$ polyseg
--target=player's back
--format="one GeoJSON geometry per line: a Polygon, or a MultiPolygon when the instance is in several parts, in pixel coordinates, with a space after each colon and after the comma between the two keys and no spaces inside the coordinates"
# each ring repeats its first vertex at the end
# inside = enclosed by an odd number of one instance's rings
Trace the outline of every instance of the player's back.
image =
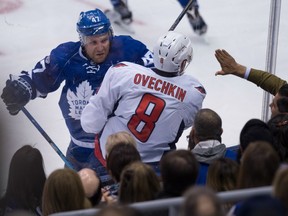
{"type": "Polygon", "coordinates": [[[204,89],[200,83],[195,78],[185,75],[173,77],[168,77],[160,76],[151,69],[140,66],[132,63],[123,62],[111,68],[108,74],[111,88],[109,91],[115,92],[120,100],[114,112],[115,116],[109,118],[102,134],[101,139],[105,140],[109,134],[124,130],[130,131],[136,139],[139,151],[143,160],[147,162],[159,161],[164,151],[170,150],[169,144],[175,143],[179,137],[179,130],[182,134],[183,129],[191,126],[195,114],[201,107],[205,94],[197,89],[204,89]]]}

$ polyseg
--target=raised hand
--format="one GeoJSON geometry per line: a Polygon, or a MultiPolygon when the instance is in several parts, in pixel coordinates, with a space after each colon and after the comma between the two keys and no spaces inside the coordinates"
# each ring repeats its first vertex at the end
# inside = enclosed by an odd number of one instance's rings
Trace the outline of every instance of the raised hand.
{"type": "Polygon", "coordinates": [[[235,60],[227,51],[218,49],[215,52],[215,56],[218,62],[220,63],[221,69],[214,74],[217,75],[223,75],[232,74],[240,77],[244,77],[245,71],[246,71],[246,67],[242,65],[237,63],[235,60]]]}

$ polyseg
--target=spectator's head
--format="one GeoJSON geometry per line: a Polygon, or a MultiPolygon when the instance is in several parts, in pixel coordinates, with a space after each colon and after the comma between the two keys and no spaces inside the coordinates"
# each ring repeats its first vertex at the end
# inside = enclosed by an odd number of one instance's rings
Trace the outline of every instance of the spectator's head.
{"type": "Polygon", "coordinates": [[[212,110],[207,108],[199,110],[196,115],[194,120],[194,124],[191,130],[189,140],[189,149],[193,149],[197,143],[201,141],[212,140],[217,140],[221,143],[221,136],[223,132],[222,125],[222,121],[220,117],[216,112],[212,110]]]}
{"type": "Polygon", "coordinates": [[[181,207],[180,212],[180,216],[192,216],[190,215],[197,216],[224,216],[224,213],[219,199],[213,190],[207,187],[201,186],[194,186],[187,190],[184,195],[184,202],[181,207]]]}
{"type": "Polygon", "coordinates": [[[89,168],[84,168],[79,171],[78,172],[79,175],[83,186],[86,197],[90,200],[93,206],[97,205],[100,202],[101,198],[101,184],[100,180],[97,175],[95,171],[89,168]]]}
{"type": "Polygon", "coordinates": [[[168,33],[160,37],[155,45],[153,50],[154,54],[153,58],[155,67],[158,71],[166,73],[166,77],[169,72],[169,76],[174,76],[183,75],[185,68],[189,65],[192,60],[193,52],[192,44],[189,37],[185,36],[174,31],[169,31],[168,33]]]}
{"type": "Polygon", "coordinates": [[[243,153],[250,143],[258,141],[262,141],[267,142],[273,144],[273,136],[267,124],[261,120],[259,119],[249,119],[245,124],[242,129],[240,133],[240,148],[239,148],[237,157],[239,162],[241,158],[243,153]]]}
{"type": "Polygon", "coordinates": [[[41,153],[38,149],[33,147],[30,145],[25,145],[17,150],[14,154],[11,160],[9,170],[7,186],[6,192],[4,198],[6,203],[12,203],[17,206],[15,210],[19,209],[28,211],[35,212],[36,208],[41,205],[42,194],[44,186],[46,179],[46,175],[44,169],[43,158],[41,153]]]}
{"type": "Polygon", "coordinates": [[[85,55],[91,59],[96,63],[102,63],[106,58],[109,52],[111,40],[113,36],[113,32],[110,21],[102,11],[98,9],[88,11],[80,13],[78,21],[76,27],[79,34],[80,41],[85,55]],[[98,46],[102,47],[101,51],[101,55],[99,55],[99,50],[98,46]]]}
{"type": "Polygon", "coordinates": [[[206,183],[206,185],[213,189],[213,190],[218,192],[225,191],[230,191],[236,189],[237,184],[237,180],[239,169],[239,164],[235,161],[229,158],[222,157],[222,158],[215,159],[210,165],[208,169],[206,183]]]}
{"type": "Polygon", "coordinates": [[[174,150],[167,153],[161,158],[160,165],[161,176],[163,184],[163,191],[171,196],[180,196],[191,186],[195,184],[197,179],[199,166],[198,162],[195,157],[193,153],[188,150],[180,149],[178,150],[174,150]]]}
{"type": "Polygon", "coordinates": [[[288,114],[283,114],[285,113],[276,115],[268,121],[268,125],[273,136],[273,143],[277,150],[280,155],[282,161],[288,161],[288,114]]]}
{"type": "Polygon", "coordinates": [[[154,200],[160,191],[160,182],[156,174],[150,165],[148,165],[142,162],[138,161],[139,162],[134,162],[125,167],[121,174],[119,193],[119,202],[123,204],[129,204],[137,202],[141,202],[145,201],[154,200]]]}
{"type": "Polygon", "coordinates": [[[134,137],[129,133],[125,131],[120,131],[122,132],[115,133],[108,136],[107,139],[105,147],[106,151],[106,159],[109,154],[112,148],[119,143],[131,144],[137,148],[136,143],[136,141],[134,137]]]}
{"type": "Polygon", "coordinates": [[[285,205],[287,213],[288,211],[288,192],[287,194],[288,188],[288,168],[286,163],[283,167],[280,167],[276,173],[275,177],[273,181],[273,195],[277,198],[285,205]]]}
{"type": "MultiPolygon", "coordinates": [[[[280,113],[288,113],[288,97],[283,97],[281,98],[277,101],[277,103],[278,109],[280,113]]],[[[275,116],[274,114],[273,116],[275,116]]]]}
{"type": "Polygon", "coordinates": [[[276,115],[282,113],[287,113],[288,111],[288,84],[285,84],[280,88],[278,92],[273,99],[271,104],[269,105],[271,109],[271,118],[272,118],[276,115]]]}
{"type": "Polygon", "coordinates": [[[271,144],[261,141],[249,144],[244,153],[241,159],[239,174],[238,179],[238,188],[242,189],[243,188],[249,188],[256,187],[267,186],[271,185],[276,172],[280,165],[280,161],[279,156],[276,151],[271,144]]]}
{"type": "Polygon", "coordinates": [[[92,206],[86,197],[85,193],[80,177],[76,171],[66,168],[62,169],[59,169],[52,172],[48,177],[44,187],[42,202],[42,210],[43,216],[46,216],[50,214],[59,212],[77,210],[84,209],[92,206]]]}
{"type": "Polygon", "coordinates": [[[107,158],[107,169],[116,182],[119,182],[121,173],[125,166],[135,161],[141,161],[141,157],[136,147],[130,144],[123,143],[119,143],[113,147],[110,152],[107,158]]]}

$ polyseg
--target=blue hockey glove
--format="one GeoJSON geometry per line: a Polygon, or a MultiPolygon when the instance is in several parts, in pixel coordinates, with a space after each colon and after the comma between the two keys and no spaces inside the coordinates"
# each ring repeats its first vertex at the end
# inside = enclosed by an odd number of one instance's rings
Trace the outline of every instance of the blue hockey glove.
{"type": "Polygon", "coordinates": [[[6,81],[6,85],[3,90],[1,97],[6,105],[8,110],[11,115],[16,115],[21,109],[23,107],[28,103],[31,98],[32,94],[32,88],[30,84],[24,79],[22,77],[14,76],[10,75],[10,79],[6,81]]]}

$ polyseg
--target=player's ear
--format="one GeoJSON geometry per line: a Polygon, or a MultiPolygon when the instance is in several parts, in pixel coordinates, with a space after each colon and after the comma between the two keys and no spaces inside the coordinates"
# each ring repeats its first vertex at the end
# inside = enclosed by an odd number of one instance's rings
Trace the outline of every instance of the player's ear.
{"type": "Polygon", "coordinates": [[[183,60],[180,66],[179,73],[180,75],[184,74],[184,70],[186,69],[187,60],[185,60],[187,59],[183,60]]]}
{"type": "Polygon", "coordinates": [[[184,71],[186,67],[187,60],[185,59],[184,59],[181,64],[180,68],[180,72],[184,71]]]}

